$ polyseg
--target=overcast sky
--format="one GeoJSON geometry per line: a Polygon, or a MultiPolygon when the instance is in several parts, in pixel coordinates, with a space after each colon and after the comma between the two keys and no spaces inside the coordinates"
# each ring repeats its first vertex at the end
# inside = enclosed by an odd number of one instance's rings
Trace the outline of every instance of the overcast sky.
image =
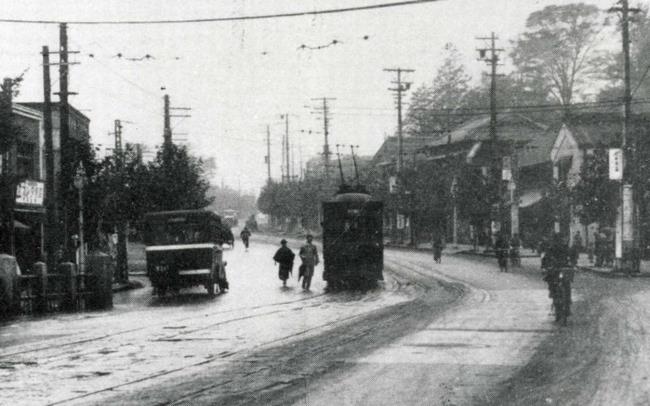
{"type": "MultiPolygon", "coordinates": [[[[92,142],[109,146],[114,118],[124,120],[123,141],[159,145],[162,140],[163,94],[169,93],[172,106],[192,107],[191,118],[172,119],[174,132],[181,133],[195,154],[217,158],[218,171],[214,181],[255,193],[265,181],[265,125],[271,125],[273,177],[280,177],[280,145],[284,124],[279,115],[290,113],[290,135],[296,147],[295,160],[298,165],[298,143],[302,146],[303,161],[322,150],[322,123],[307,107],[316,103],[310,99],[326,96],[336,98],[332,103],[331,145],[357,143],[362,154],[373,155],[386,134],[395,132],[396,120],[393,97],[387,89],[395,76],[381,69],[399,67],[417,70],[406,77],[416,85],[431,81],[442,59],[444,43],[453,42],[464,56],[468,70],[477,81],[486,66],[475,59],[477,47],[483,45],[474,38],[494,32],[500,37],[499,46],[509,50],[511,40],[523,30],[527,15],[550,4],[568,4],[572,1],[552,0],[445,0],[435,3],[331,15],[249,21],[159,25],[69,25],[70,49],[81,53],[70,58],[81,63],[70,68],[70,89],[80,94],[71,98],[71,103],[90,117],[92,142]],[[298,49],[303,44],[314,48],[334,41],[340,44],[316,50],[298,49]],[[148,54],[154,58],[132,61],[148,54]]],[[[1,18],[62,20],[133,20],[176,19],[237,16],[345,7],[390,2],[386,0],[96,0],[90,1],[22,0],[3,3],[1,18]]],[[[52,51],[58,48],[58,26],[0,23],[0,75],[14,77],[28,68],[18,101],[43,101],[40,47],[47,44],[52,51]]],[[[585,0],[605,10],[614,5],[615,0],[585,0]]],[[[58,92],[58,74],[53,70],[53,89],[58,92]]]]}

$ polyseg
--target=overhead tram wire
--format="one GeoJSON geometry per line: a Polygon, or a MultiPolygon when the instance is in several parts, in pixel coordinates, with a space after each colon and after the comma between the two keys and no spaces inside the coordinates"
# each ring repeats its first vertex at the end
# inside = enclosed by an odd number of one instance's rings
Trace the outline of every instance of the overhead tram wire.
{"type": "Polygon", "coordinates": [[[162,24],[177,24],[200,23],[244,21],[299,17],[311,17],[319,15],[337,14],[391,8],[439,2],[444,0],[405,0],[368,5],[306,11],[254,15],[231,17],[218,17],[191,19],[146,20],[82,20],[74,21],[52,20],[10,19],[5,18],[0,19],[0,23],[46,24],[57,24],[66,23],[70,25],[139,25],[162,24]]]}

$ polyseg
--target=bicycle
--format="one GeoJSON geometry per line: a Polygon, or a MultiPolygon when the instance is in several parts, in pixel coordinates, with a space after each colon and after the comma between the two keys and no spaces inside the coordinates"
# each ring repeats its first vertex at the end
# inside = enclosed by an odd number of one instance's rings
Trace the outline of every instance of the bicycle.
{"type": "Polygon", "coordinates": [[[555,271],[556,274],[552,283],[551,289],[552,289],[551,293],[555,315],[555,321],[559,323],[563,326],[567,326],[568,317],[570,316],[571,296],[571,282],[573,278],[573,268],[561,268],[555,271]]]}

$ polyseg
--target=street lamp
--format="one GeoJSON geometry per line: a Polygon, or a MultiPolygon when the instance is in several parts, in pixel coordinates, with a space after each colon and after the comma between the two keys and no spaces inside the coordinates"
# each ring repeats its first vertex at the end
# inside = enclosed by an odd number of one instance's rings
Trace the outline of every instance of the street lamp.
{"type": "Polygon", "coordinates": [[[85,170],[81,161],[75,173],[73,181],[74,187],[78,190],[79,218],[78,216],[79,230],[79,258],[78,263],[80,272],[84,271],[85,260],[84,241],[84,232],[83,209],[83,188],[86,182],[86,177],[85,170]]]}

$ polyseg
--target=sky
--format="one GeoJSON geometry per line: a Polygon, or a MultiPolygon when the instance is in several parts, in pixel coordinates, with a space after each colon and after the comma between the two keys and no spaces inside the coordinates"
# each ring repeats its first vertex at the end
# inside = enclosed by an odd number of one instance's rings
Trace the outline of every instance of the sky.
{"type": "MultiPolygon", "coordinates": [[[[195,155],[216,159],[217,171],[211,181],[256,194],[266,180],[266,127],[270,126],[272,177],[280,178],[281,141],[285,126],[282,115],[288,114],[295,166],[323,151],[323,124],[313,107],[323,105],[317,98],[331,97],[330,145],[358,145],[361,155],[373,155],[387,135],[394,134],[397,122],[394,97],[388,89],[395,75],[382,69],[399,67],[416,70],[404,77],[415,86],[431,82],[444,57],[443,46],[450,41],[461,51],[468,71],[477,82],[487,67],[476,59],[476,48],[485,45],[475,38],[495,33],[499,38],[498,46],[508,51],[514,38],[524,30],[527,15],[550,4],[569,4],[573,1],[553,0],[450,0],[400,7],[326,15],[246,21],[148,25],[77,25],[73,21],[182,19],[241,16],[314,10],[384,3],[392,0],[101,0],[20,0],[4,3],[0,18],[68,21],[69,50],[80,52],[69,57],[77,63],[70,71],[71,104],[91,118],[91,139],[99,147],[111,146],[114,119],[123,120],[123,142],[144,143],[154,147],[163,141],[163,94],[169,94],[172,107],[190,107],[189,116],[171,118],[176,142],[186,144],[195,155]],[[323,47],[336,39],[337,44],[323,47]]],[[[58,47],[58,25],[0,23],[0,75],[11,78],[25,72],[18,101],[43,101],[41,48],[45,45],[55,51],[58,47]]],[[[583,0],[606,11],[616,0],[583,0]]],[[[53,91],[58,91],[58,74],[53,70],[53,91]]],[[[603,42],[618,40],[610,32],[603,42]]]]}

